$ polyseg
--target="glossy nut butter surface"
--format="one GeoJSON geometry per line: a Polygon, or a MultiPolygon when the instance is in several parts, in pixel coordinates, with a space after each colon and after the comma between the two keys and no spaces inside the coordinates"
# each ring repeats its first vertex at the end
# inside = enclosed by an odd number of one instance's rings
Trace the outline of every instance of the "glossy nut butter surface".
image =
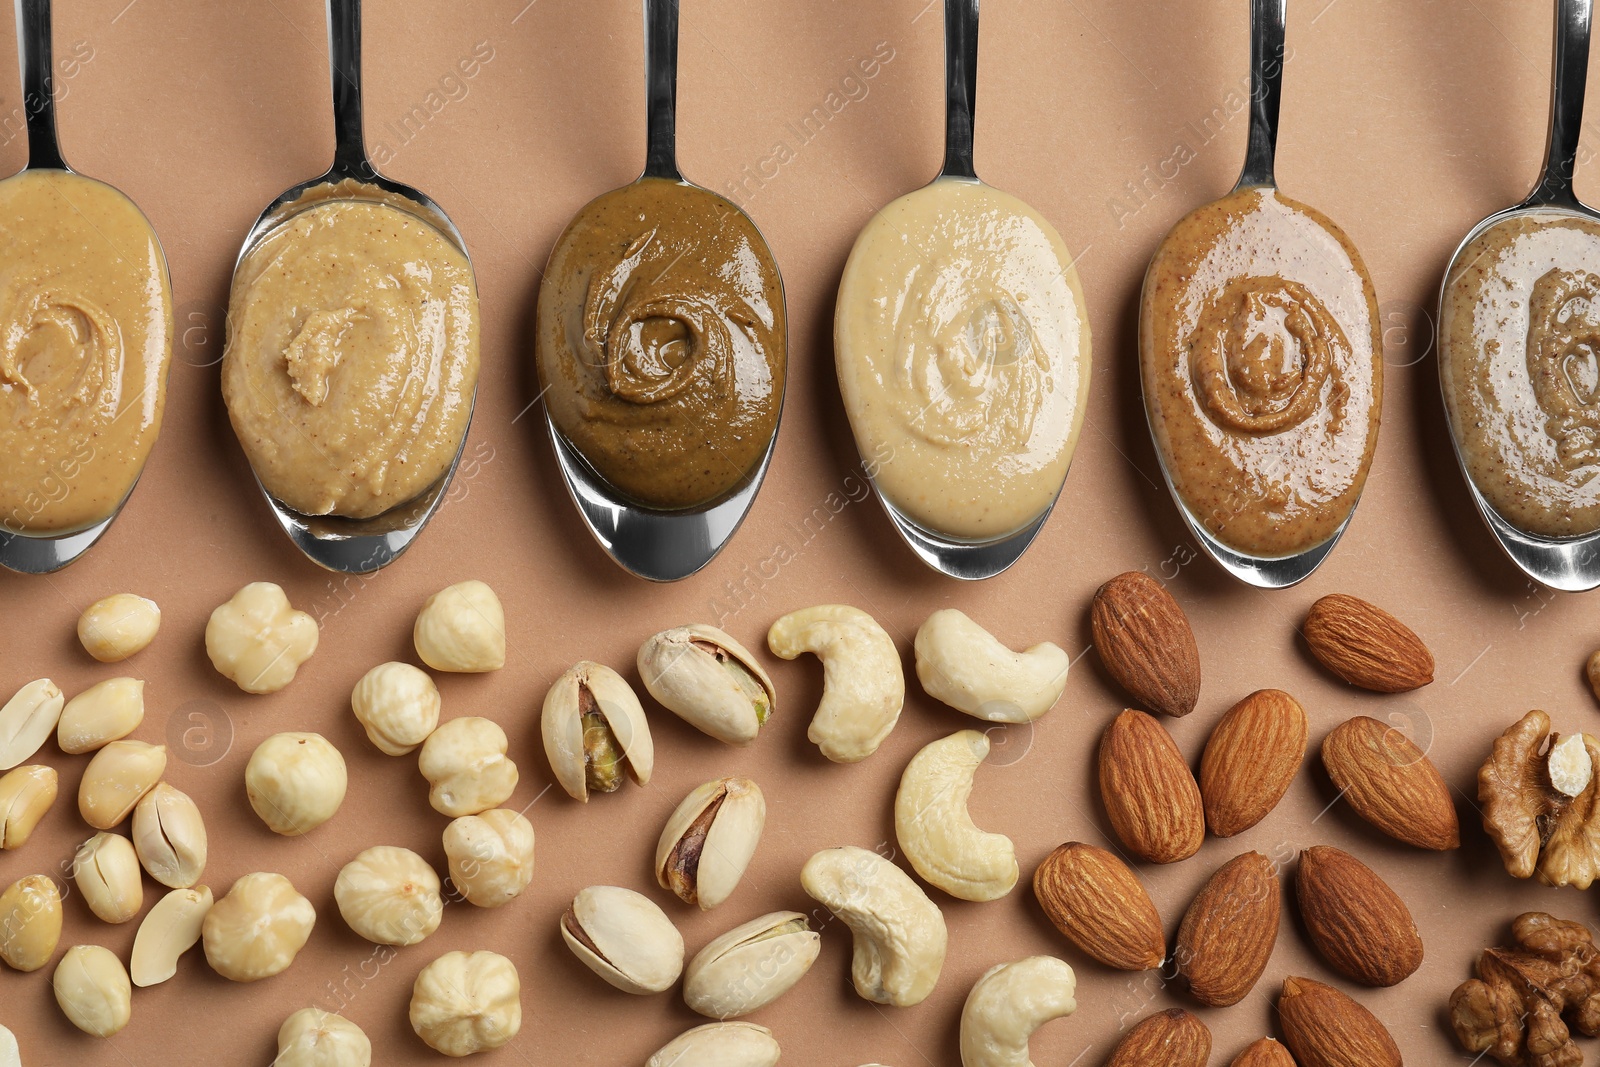
{"type": "Polygon", "coordinates": [[[66,532],[89,526],[111,515],[136,481],[159,432],[171,351],[172,317],[169,277],[159,244],[143,214],[124,195],[105,184],[64,171],[29,170],[0,183],[0,458],[0,527],[31,533],[66,532]]]}
{"type": "Polygon", "coordinates": [[[786,373],[786,318],[781,279],[767,246],[751,220],[721,196],[686,183],[647,178],[595,198],[573,219],[553,249],[537,299],[536,356],[545,405],[557,429],[615,491],[647,507],[673,511],[707,504],[741,486],[759,464],[777,427],[786,373]]]}
{"type": "Polygon", "coordinates": [[[1051,506],[1062,485],[1082,423],[1091,368],[1090,332],[1081,287],[1070,255],[1055,228],[1022,200],[977,182],[944,178],[891,202],[868,223],[856,241],[843,273],[835,315],[835,353],[841,392],[857,444],[878,489],[894,507],[925,528],[950,537],[981,540],[1016,532],[1051,506]]]}
{"type": "Polygon", "coordinates": [[[383,204],[330,198],[289,218],[250,249],[235,273],[228,315],[228,340],[221,371],[222,390],[236,434],[264,488],[281,502],[304,515],[376,516],[419,495],[449,469],[468,426],[479,366],[479,312],[473,274],[466,256],[437,229],[405,210],[383,204]]]}
{"type": "Polygon", "coordinates": [[[1466,472],[1490,506],[1511,524],[1530,533],[1557,538],[1582,535],[1600,529],[1600,222],[1564,213],[1546,211],[1503,219],[1482,232],[1458,255],[1445,285],[1441,309],[1440,373],[1447,410],[1466,472]]]}
{"type": "Polygon", "coordinates": [[[1356,248],[1328,218],[1267,188],[1248,188],[1206,205],[1181,220],[1163,241],[1146,274],[1140,314],[1140,360],[1145,403],[1158,449],[1172,485],[1194,519],[1218,541],[1238,551],[1261,557],[1284,557],[1310,549],[1334,535],[1356,505],[1371,463],[1381,414],[1382,350],[1374,289],[1356,248]]]}

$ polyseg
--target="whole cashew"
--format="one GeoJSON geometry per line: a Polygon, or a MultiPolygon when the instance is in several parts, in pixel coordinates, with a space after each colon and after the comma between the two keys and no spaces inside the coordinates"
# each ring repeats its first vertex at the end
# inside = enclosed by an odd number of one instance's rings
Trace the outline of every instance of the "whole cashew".
{"type": "Polygon", "coordinates": [[[932,614],[919,629],[914,642],[917,674],[927,694],[961,711],[987,721],[1019,723],[1035,721],[1055,704],[1064,691],[1070,660],[1064,650],[1049,641],[1038,644],[1021,653],[1013,652],[958,609],[943,609],[932,614]]]}
{"type": "Polygon", "coordinates": [[[1032,1067],[1028,1047],[1030,1035],[1043,1024],[1075,1012],[1075,974],[1067,963],[1050,956],[1035,956],[993,967],[978,979],[965,1002],[960,1023],[960,1047],[963,1067],[1032,1067]]]}
{"type": "Polygon", "coordinates": [[[991,749],[987,735],[975,730],[964,730],[926,745],[906,766],[895,800],[896,837],[915,870],[928,882],[958,898],[973,901],[990,901],[1006,895],[1017,883],[1019,871],[1013,842],[1004,835],[986,832],[975,826],[967,810],[975,773],[991,749]]]}
{"type": "Polygon", "coordinates": [[[878,854],[856,846],[820,850],[809,859],[801,871],[802,888],[851,928],[854,940],[852,978],[858,994],[870,1001],[898,1006],[912,1006],[924,1000],[935,987],[947,949],[947,930],[940,910],[904,871],[878,854]]]}
{"type": "Polygon", "coordinates": [[[824,667],[824,692],[807,734],[831,762],[855,763],[872,754],[896,724],[904,701],[905,682],[899,653],[890,637],[871,616],[851,606],[832,604],[797,610],[777,620],[768,631],[768,645],[773,654],[790,661],[807,652],[817,655],[824,667]]]}

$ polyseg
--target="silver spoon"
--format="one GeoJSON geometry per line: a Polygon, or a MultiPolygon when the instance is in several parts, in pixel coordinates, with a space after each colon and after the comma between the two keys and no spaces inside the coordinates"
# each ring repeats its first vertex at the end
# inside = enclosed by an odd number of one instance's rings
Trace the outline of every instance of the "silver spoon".
{"type": "MultiPolygon", "coordinates": [[[[945,0],[946,104],[945,160],[936,180],[979,182],[974,165],[975,95],[977,76],[980,0],[945,0]]],[[[982,580],[1002,573],[1021,557],[1045,525],[1061,493],[1058,486],[1056,496],[1038,516],[1019,529],[994,538],[974,540],[951,537],[926,528],[900,510],[881,490],[875,494],[894,528],[915,555],[936,571],[961,580],[982,580]]]]}
{"type": "MultiPolygon", "coordinates": [[[[287,189],[264,210],[243,240],[234,273],[250,252],[270,233],[302,211],[330,200],[354,200],[380,203],[410,213],[435,228],[471,261],[460,231],[434,201],[416,189],[380,175],[368,158],[364,143],[361,82],[361,0],[328,0],[329,42],[335,141],[334,158],[328,172],[287,189]]],[[[466,430],[448,469],[416,498],[366,520],[336,516],[306,516],[286,506],[256,481],[279,526],[310,560],[331,571],[355,574],[372,573],[397,559],[421,532],[443,500],[466,443],[466,430]]]]}
{"type": "MultiPolygon", "coordinates": [[[[1546,158],[1536,186],[1523,202],[1487,217],[1469,232],[1458,247],[1444,273],[1439,299],[1441,334],[1448,283],[1464,250],[1485,230],[1514,216],[1557,215],[1600,220],[1600,214],[1577,199],[1573,185],[1582,124],[1582,115],[1588,69],[1592,0],[1557,0],[1551,104],[1546,158]]],[[[1600,531],[1573,538],[1555,538],[1529,533],[1514,526],[1495,511],[1472,480],[1460,445],[1459,430],[1451,421],[1451,441],[1475,506],[1497,542],[1514,564],[1536,582],[1561,591],[1578,592],[1600,587],[1600,531]]],[[[1446,384],[1441,374],[1441,391],[1446,384]]]]}
{"type": "MultiPolygon", "coordinates": [[[[686,578],[702,569],[721,551],[740,526],[756,497],[775,450],[781,414],[781,394],[780,413],[765,451],[756,467],[734,490],[706,507],[677,511],[651,509],[622,499],[558,430],[546,407],[545,423],[564,482],[587,528],[614,561],[635,575],[662,583],[686,578]]],[[[644,0],[647,115],[647,157],[641,180],[654,178],[686,183],[677,166],[675,147],[675,117],[679,0],[644,0]]]]}
{"type": "MultiPolygon", "coordinates": [[[[28,160],[23,170],[54,170],[74,173],[61,154],[56,130],[54,96],[51,0],[15,0],[19,56],[28,144],[28,160]]],[[[65,567],[87,552],[105,533],[131,496],[138,479],[109,516],[86,528],[66,532],[32,534],[0,528],[0,566],[22,573],[47,574],[65,567]]],[[[163,253],[163,273],[167,270],[163,253]]]]}

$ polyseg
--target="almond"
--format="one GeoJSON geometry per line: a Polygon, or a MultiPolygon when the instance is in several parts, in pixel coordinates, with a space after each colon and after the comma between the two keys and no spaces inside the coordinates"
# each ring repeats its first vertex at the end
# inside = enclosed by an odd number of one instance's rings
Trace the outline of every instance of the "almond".
{"type": "Polygon", "coordinates": [[[1197,895],[1184,916],[1177,937],[1175,956],[1176,971],[1187,980],[1192,996],[1208,1006],[1226,1006],[1238,1003],[1248,994],[1263,973],[1275,945],[1280,920],[1281,892],[1273,863],[1256,851],[1239,855],[1216,871],[1197,895]]]}
{"type": "Polygon", "coordinates": [[[1211,733],[1201,760],[1199,782],[1207,822],[1213,834],[1228,838],[1258,824],[1281,800],[1303,760],[1308,740],[1308,718],[1302,706],[1290,695],[1277,689],[1263,689],[1246,696],[1225,714],[1211,733]]]}
{"type": "Polygon", "coordinates": [[[1352,855],[1331,846],[1315,846],[1302,851],[1295,881],[1297,903],[1311,941],[1331,967],[1355,981],[1371,986],[1393,986],[1415,972],[1423,960],[1423,943],[1410,913],[1403,901],[1374,871],[1352,855]]]}
{"type": "Polygon", "coordinates": [[[1125,710],[1108,726],[1101,740],[1097,761],[1101,795],[1114,832],[1128,849],[1150,862],[1169,863],[1194,855],[1204,840],[1205,820],[1199,787],[1172,738],[1155,718],[1138,710],[1125,710]]]}
{"type": "Polygon", "coordinates": [[[1073,945],[1102,964],[1121,970],[1137,971],[1159,967],[1167,954],[1161,919],[1145,888],[1129,867],[1109,851],[1080,842],[1069,842],[1058,847],[1037,868],[1033,881],[1035,895],[1048,918],[1073,945]]]}
{"type": "Polygon", "coordinates": [[[1358,815],[1390,836],[1420,848],[1443,851],[1460,846],[1459,821],[1447,784],[1423,751],[1398,730],[1368,716],[1356,716],[1332,730],[1321,745],[1322,761],[1332,781],[1358,815]]]}
{"type": "Polygon", "coordinates": [[[1208,1028],[1193,1014],[1182,1009],[1168,1009],[1145,1018],[1130,1031],[1115,1048],[1105,1067],[1205,1067],[1210,1055],[1212,1038],[1208,1028]]]}
{"type": "Polygon", "coordinates": [[[1106,669],[1121,686],[1150,709],[1172,716],[1185,716],[1196,706],[1201,678],[1198,650],[1192,628],[1178,603],[1160,583],[1143,572],[1126,572],[1103,584],[1095,594],[1090,612],[1093,643],[1106,669]]]}
{"type": "Polygon", "coordinates": [[[1282,1044],[1270,1038],[1261,1038],[1242,1051],[1232,1062],[1230,1067],[1297,1067],[1292,1056],[1282,1044]]]}
{"type": "Polygon", "coordinates": [[[1414,632],[1386,611],[1354,596],[1332,593],[1317,600],[1307,614],[1302,633],[1313,655],[1329,670],[1351,684],[1374,691],[1390,693],[1414,690],[1433,681],[1434,662],[1431,652],[1414,632]]]}
{"type": "Polygon", "coordinates": [[[1286,1043],[1300,1067],[1404,1067],[1401,1055],[1392,1037],[1380,1021],[1366,1008],[1337,989],[1302,977],[1288,977],[1284,981],[1278,1007],[1286,1043]]]}

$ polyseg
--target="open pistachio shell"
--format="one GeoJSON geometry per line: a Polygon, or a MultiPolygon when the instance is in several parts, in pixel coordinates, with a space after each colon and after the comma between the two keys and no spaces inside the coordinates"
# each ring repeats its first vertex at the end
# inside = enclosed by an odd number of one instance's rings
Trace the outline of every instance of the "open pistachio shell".
{"type": "Polygon", "coordinates": [[[782,910],[764,915],[738,926],[708,943],[691,961],[685,974],[684,1002],[697,1013],[716,1019],[736,1018],[760,1009],[788,991],[807,973],[820,952],[821,935],[810,929],[806,915],[782,910]]]}
{"type": "Polygon", "coordinates": [[[731,777],[707,782],[690,793],[669,818],[656,847],[655,869],[659,884],[685,901],[708,911],[723,902],[733,892],[752,857],[764,826],[766,806],[761,789],[749,778],[731,777]]]}
{"type": "Polygon", "coordinates": [[[639,785],[647,784],[653,771],[653,741],[641,704],[630,686],[615,670],[595,662],[581,661],[562,674],[548,691],[543,704],[541,722],[545,750],[558,783],[575,799],[586,802],[591,791],[611,792],[620,786],[624,773],[639,785]]]}
{"type": "Polygon", "coordinates": [[[774,684],[752,653],[727,633],[701,623],[665,630],[649,638],[640,648],[636,662],[646,689],[665,707],[709,735],[732,745],[752,742],[776,706],[774,684]]]}
{"type": "Polygon", "coordinates": [[[581,961],[613,987],[632,994],[655,994],[670,988],[677,980],[683,968],[684,946],[682,936],[661,909],[641,893],[614,886],[591,886],[579,892],[560,922],[563,940],[581,961]]]}

